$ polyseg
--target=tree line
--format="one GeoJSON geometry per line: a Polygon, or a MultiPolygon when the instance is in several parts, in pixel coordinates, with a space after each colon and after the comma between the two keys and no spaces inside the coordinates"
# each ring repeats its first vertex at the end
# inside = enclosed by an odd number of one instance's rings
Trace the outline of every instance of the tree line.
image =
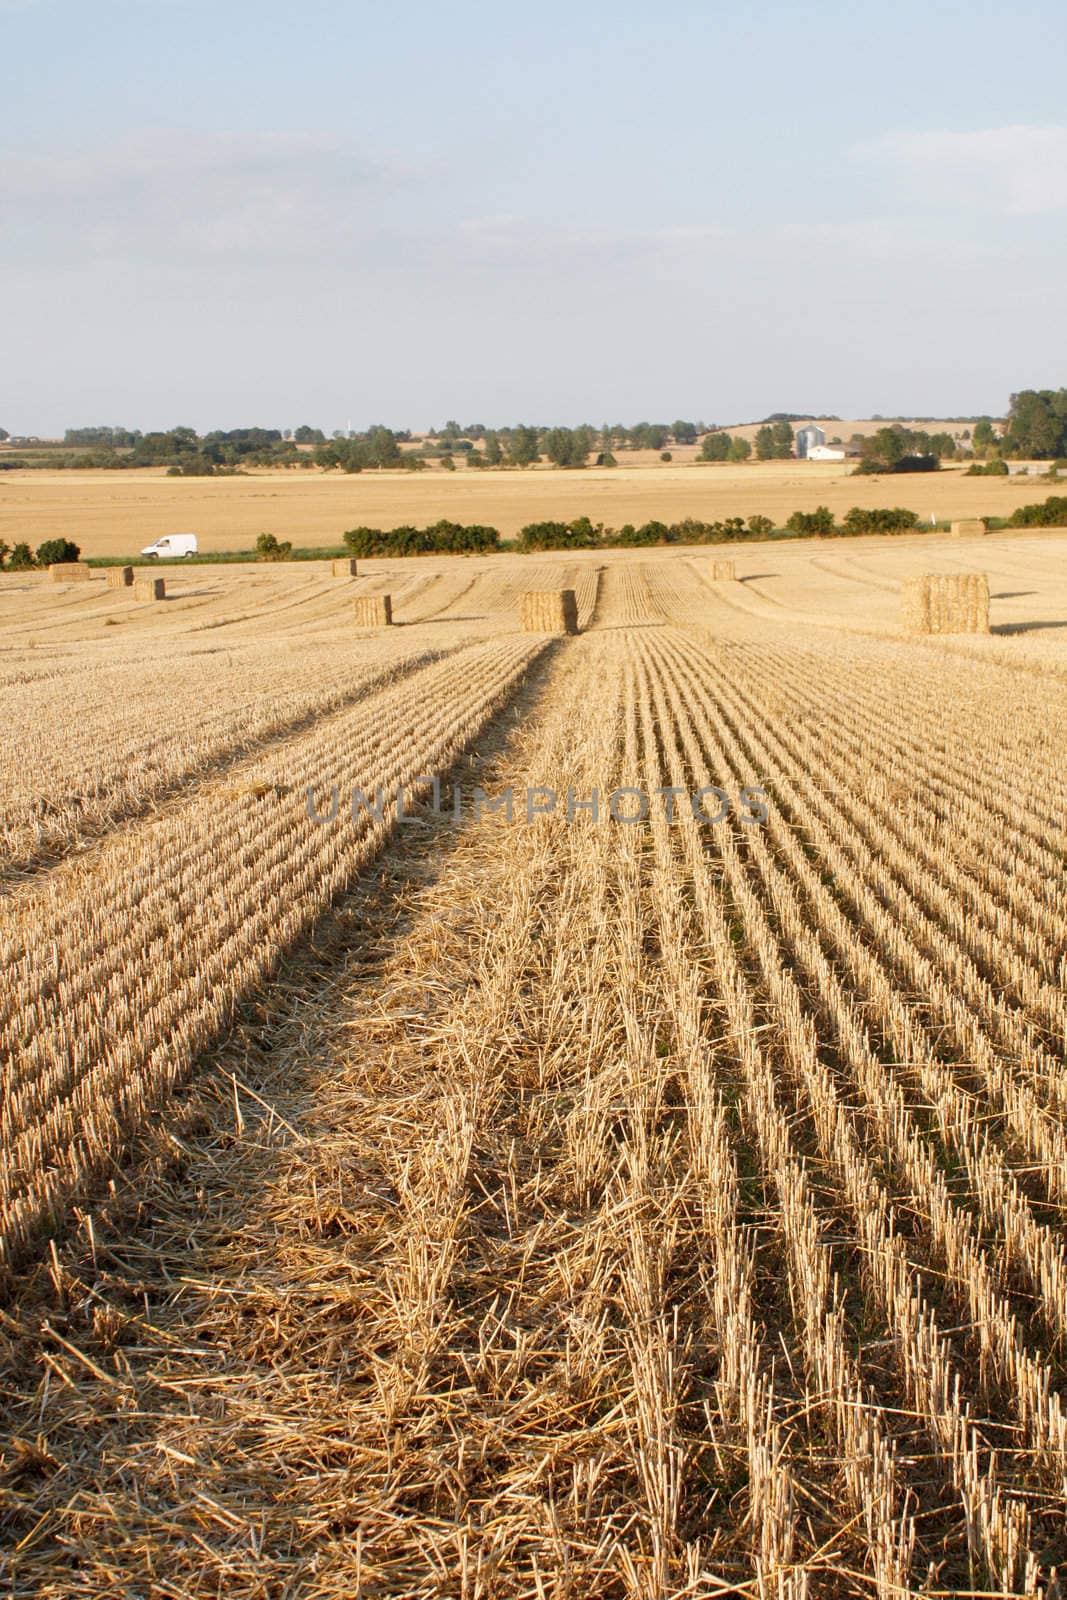
{"type": "MultiPolygon", "coordinates": [[[[416,471],[433,462],[449,471],[462,461],[471,469],[502,466],[525,468],[544,460],[562,469],[617,465],[617,452],[655,450],[669,460],[671,447],[699,444],[701,463],[786,459],[795,453],[794,423],[804,420],[797,413],[775,412],[759,424],[753,439],[702,420],[567,426],[520,423],[498,428],[475,422],[462,427],[454,418],[416,441],[411,431],[376,424],[362,431],[336,431],[330,436],[306,423],[293,429],[250,427],[199,433],[189,426],[146,432],[117,425],[67,428],[61,445],[36,440],[33,462],[6,461],[2,464],[89,467],[163,466],[176,475],[230,474],[251,466],[312,466],[349,472],[404,466],[416,471]]],[[[1057,461],[1067,457],[1067,389],[1022,390],[1012,395],[1007,419],[998,426],[991,417],[980,417],[958,434],[912,427],[888,419],[873,435],[852,435],[860,451],[859,472],[870,473],[934,470],[944,460],[972,459],[989,464],[1019,458],[1057,461]]],[[[0,428],[0,443],[10,436],[0,428]]]]}

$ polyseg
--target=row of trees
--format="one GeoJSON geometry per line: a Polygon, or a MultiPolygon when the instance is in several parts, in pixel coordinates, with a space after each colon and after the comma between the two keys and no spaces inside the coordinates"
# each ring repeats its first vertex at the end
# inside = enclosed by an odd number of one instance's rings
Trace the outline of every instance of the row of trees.
{"type": "MultiPolygon", "coordinates": [[[[244,465],[309,464],[351,472],[402,465],[417,467],[435,458],[447,467],[455,457],[464,457],[471,466],[529,466],[544,458],[561,468],[582,468],[591,457],[608,466],[620,450],[666,450],[669,445],[692,445],[701,437],[701,461],[781,460],[793,455],[795,413],[772,413],[758,429],[753,443],[697,420],[651,423],[539,427],[521,423],[509,428],[492,428],[477,422],[462,428],[454,419],[430,433],[418,451],[400,449],[413,441],[410,431],[375,425],[361,432],[337,431],[330,437],[306,423],[292,430],[252,427],[199,433],[186,425],[147,433],[115,425],[66,429],[63,446],[85,454],[66,458],[64,464],[98,466],[166,466],[192,475],[239,469],[244,465]]],[[[980,461],[1016,457],[1056,460],[1067,455],[1067,389],[1024,390],[1012,395],[1008,419],[999,435],[991,417],[982,417],[960,435],[888,423],[862,442],[861,470],[873,472],[928,470],[940,461],[973,453],[980,461]]]]}
{"type": "MultiPolygon", "coordinates": [[[[520,532],[518,544],[521,551],[533,551],[685,544],[692,545],[767,538],[776,530],[773,521],[763,515],[753,515],[746,519],[737,517],[711,522],[690,518],[671,524],[653,520],[639,526],[628,524],[616,529],[593,523],[586,515],[568,521],[544,521],[527,525],[520,532]]],[[[839,525],[828,507],[822,506],[811,512],[794,512],[785,524],[786,530],[797,535],[821,535],[905,532],[918,526],[918,515],[907,508],[850,508],[839,525]]]]}

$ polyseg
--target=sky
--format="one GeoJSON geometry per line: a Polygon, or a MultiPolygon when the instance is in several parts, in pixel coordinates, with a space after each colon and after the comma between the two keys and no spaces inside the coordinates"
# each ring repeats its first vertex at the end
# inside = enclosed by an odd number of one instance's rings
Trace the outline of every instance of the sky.
{"type": "Polygon", "coordinates": [[[1067,384],[1067,71],[1067,16],[1060,0],[1021,0],[1012,6],[920,0],[745,4],[679,0],[667,10],[620,0],[541,0],[534,6],[343,0],[0,0],[0,426],[50,436],[69,426],[388,426],[698,420],[726,425],[776,412],[948,416],[1003,412],[1014,389],[1067,384]]]}

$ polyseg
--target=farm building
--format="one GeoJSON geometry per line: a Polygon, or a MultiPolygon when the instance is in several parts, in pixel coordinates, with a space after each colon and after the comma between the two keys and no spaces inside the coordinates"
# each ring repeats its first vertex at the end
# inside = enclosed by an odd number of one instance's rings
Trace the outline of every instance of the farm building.
{"type": "Polygon", "coordinates": [[[815,461],[832,461],[845,460],[847,452],[844,448],[822,444],[818,444],[808,449],[806,458],[815,461]]]}
{"type": "Polygon", "coordinates": [[[825,446],[826,436],[824,430],[814,424],[809,424],[804,427],[796,430],[795,439],[797,457],[801,459],[811,458],[811,453],[814,448],[825,446]]]}

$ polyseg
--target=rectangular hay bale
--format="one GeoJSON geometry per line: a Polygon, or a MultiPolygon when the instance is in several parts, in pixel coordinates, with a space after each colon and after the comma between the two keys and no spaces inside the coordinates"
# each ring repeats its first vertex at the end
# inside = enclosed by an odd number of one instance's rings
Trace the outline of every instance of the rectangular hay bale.
{"type": "Polygon", "coordinates": [[[391,594],[381,594],[357,597],[354,602],[354,615],[357,626],[374,627],[392,625],[392,613],[391,594]]]}
{"type": "Polygon", "coordinates": [[[981,573],[957,574],[925,574],[906,579],[902,589],[902,621],[906,631],[916,634],[973,633],[989,633],[989,591],[987,574],[981,573]]]}
{"type": "Polygon", "coordinates": [[[952,537],[983,536],[988,532],[983,520],[979,518],[952,521],[950,531],[952,537]]]}
{"type": "Polygon", "coordinates": [[[88,581],[90,577],[90,569],[87,562],[75,561],[76,562],[52,563],[48,569],[50,578],[52,582],[88,581]]]}
{"type": "Polygon", "coordinates": [[[134,570],[132,566],[111,567],[106,570],[106,583],[108,588],[117,589],[132,587],[134,580],[134,570]]]}
{"type": "Polygon", "coordinates": [[[736,581],[736,563],[732,560],[712,560],[711,565],[711,571],[710,576],[713,581],[736,581]]]}
{"type": "Polygon", "coordinates": [[[340,558],[332,560],[332,577],[357,577],[357,563],[355,558],[340,558]]]}
{"type": "Polygon", "coordinates": [[[162,601],[165,597],[165,580],[161,578],[144,578],[136,580],[133,586],[135,601],[162,601]]]}
{"type": "Polygon", "coordinates": [[[521,596],[521,631],[574,635],[579,632],[577,606],[575,592],[568,589],[556,591],[530,591],[521,596]]]}

